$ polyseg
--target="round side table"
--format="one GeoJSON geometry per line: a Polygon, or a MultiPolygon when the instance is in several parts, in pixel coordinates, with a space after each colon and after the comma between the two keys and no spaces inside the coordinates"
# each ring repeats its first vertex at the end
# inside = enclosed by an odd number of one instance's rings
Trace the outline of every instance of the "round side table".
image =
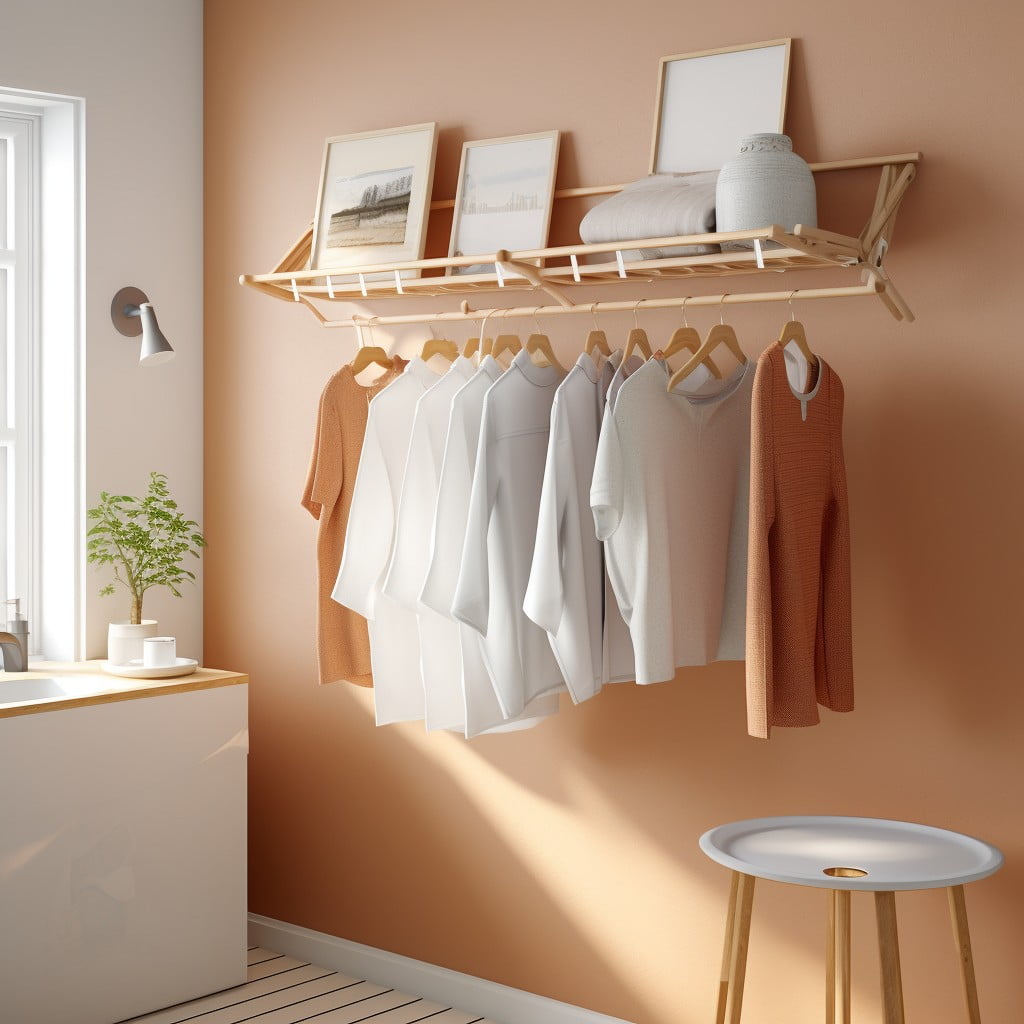
{"type": "Polygon", "coordinates": [[[905,1024],[895,904],[896,891],[946,887],[960,963],[962,986],[970,1024],[981,1024],[963,885],[994,873],[1003,863],[1002,853],[990,844],[959,833],[909,822],[855,817],[808,816],[753,819],[714,827],[699,839],[704,854],[732,871],[716,1024],[739,1024],[740,1019],[755,879],[759,878],[829,890],[829,918],[826,977],[826,1024],[850,1024],[850,892],[872,891],[875,898],[885,1024],[905,1024]]]}

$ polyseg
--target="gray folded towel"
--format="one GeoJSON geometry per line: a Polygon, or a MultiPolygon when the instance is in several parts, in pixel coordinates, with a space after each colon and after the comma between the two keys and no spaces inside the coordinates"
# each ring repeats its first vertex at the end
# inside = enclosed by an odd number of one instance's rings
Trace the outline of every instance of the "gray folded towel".
{"type": "MultiPolygon", "coordinates": [[[[680,174],[655,174],[632,183],[589,210],[580,223],[580,235],[583,243],[626,242],[639,239],[715,232],[715,195],[718,170],[680,174]]],[[[717,244],[692,246],[676,246],[634,250],[643,259],[656,259],[664,257],[716,253],[721,250],[717,244]]]]}

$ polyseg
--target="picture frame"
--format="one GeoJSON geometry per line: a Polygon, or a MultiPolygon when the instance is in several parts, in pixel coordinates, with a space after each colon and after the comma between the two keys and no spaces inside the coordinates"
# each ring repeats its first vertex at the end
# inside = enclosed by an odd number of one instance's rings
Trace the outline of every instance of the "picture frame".
{"type": "Polygon", "coordinates": [[[663,57],[660,61],[650,166],[650,173],[681,173],[721,169],[724,163],[738,153],[742,137],[760,133],[781,133],[784,129],[792,39],[785,38],[663,57]]]}
{"type": "MultiPolygon", "coordinates": [[[[493,253],[500,249],[519,251],[546,247],[550,225],[561,131],[554,130],[528,134],[464,142],[462,150],[448,257],[493,253]]],[[[446,276],[491,272],[493,268],[490,263],[447,268],[446,276]]]]}
{"type": "MultiPolygon", "coordinates": [[[[325,141],[313,228],[310,261],[310,270],[335,271],[350,267],[419,260],[423,258],[437,144],[437,123],[431,122],[408,126],[329,137],[325,141]]],[[[402,270],[402,277],[420,276],[418,270],[402,270]]]]}

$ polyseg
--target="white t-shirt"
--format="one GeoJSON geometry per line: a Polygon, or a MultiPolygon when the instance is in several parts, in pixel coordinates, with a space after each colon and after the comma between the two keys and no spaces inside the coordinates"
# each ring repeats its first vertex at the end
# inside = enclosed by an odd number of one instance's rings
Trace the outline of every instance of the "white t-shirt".
{"type": "Polygon", "coordinates": [[[556,367],[535,366],[525,350],[517,354],[510,369],[491,387],[485,398],[463,555],[452,614],[481,634],[486,665],[505,718],[520,715],[532,699],[566,688],[545,632],[525,615],[523,608],[537,529],[539,504],[554,395],[565,374],[556,367]]]}
{"type": "Polygon", "coordinates": [[[616,365],[605,359],[600,370],[590,355],[583,353],[555,393],[539,511],[537,535],[524,607],[526,614],[546,632],[573,701],[579,703],[599,693],[604,681],[603,603],[605,580],[602,546],[595,533],[589,498],[605,396],[616,365]]]}
{"type": "Polygon", "coordinates": [[[636,681],[643,684],[672,679],[677,667],[744,658],[746,565],[749,488],[750,413],[754,365],[748,360],[710,394],[701,397],[667,390],[668,371],[664,365],[652,359],[622,385],[600,440],[590,498],[599,538],[605,539],[608,569],[618,603],[629,626],[636,655],[636,681]]]}
{"type": "Polygon", "coordinates": [[[477,371],[470,359],[459,356],[440,379],[423,394],[417,402],[401,491],[394,545],[389,569],[383,587],[384,593],[417,615],[420,649],[420,664],[425,696],[425,721],[427,730],[464,728],[460,643],[456,624],[420,603],[420,595],[429,564],[437,492],[451,402],[457,392],[477,371]]]}
{"type": "Polygon", "coordinates": [[[609,409],[613,407],[619,390],[624,382],[638,369],[645,365],[644,357],[632,353],[626,360],[620,358],[606,390],[606,405],[609,409]]]}
{"type": "Polygon", "coordinates": [[[487,392],[505,370],[489,355],[483,359],[477,372],[457,393],[452,401],[438,489],[429,566],[421,597],[422,604],[449,620],[456,631],[461,651],[461,689],[467,738],[487,732],[529,727],[558,710],[557,696],[541,697],[530,703],[521,716],[506,722],[484,662],[481,637],[474,629],[454,619],[451,614],[460,570],[484,400],[487,392]]]}
{"type": "Polygon", "coordinates": [[[419,720],[424,718],[424,695],[419,663],[418,631],[415,614],[382,592],[383,582],[391,557],[403,476],[417,401],[439,379],[421,359],[410,360],[401,376],[372,399],[353,494],[342,560],[332,598],[362,615],[368,620],[377,725],[419,720]]]}

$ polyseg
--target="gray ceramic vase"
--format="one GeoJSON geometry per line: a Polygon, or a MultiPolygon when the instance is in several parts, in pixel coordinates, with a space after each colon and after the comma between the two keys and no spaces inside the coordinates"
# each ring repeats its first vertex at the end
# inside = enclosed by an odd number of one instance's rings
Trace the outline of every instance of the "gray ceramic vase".
{"type": "MultiPolygon", "coordinates": [[[[813,227],[817,224],[815,187],[813,175],[805,161],[793,152],[790,138],[784,135],[767,133],[748,136],[741,140],[740,153],[722,167],[717,181],[716,196],[716,225],[719,232],[752,230],[777,224],[791,231],[798,224],[813,227]]],[[[751,248],[751,243],[730,243],[722,248],[751,248]]]]}

